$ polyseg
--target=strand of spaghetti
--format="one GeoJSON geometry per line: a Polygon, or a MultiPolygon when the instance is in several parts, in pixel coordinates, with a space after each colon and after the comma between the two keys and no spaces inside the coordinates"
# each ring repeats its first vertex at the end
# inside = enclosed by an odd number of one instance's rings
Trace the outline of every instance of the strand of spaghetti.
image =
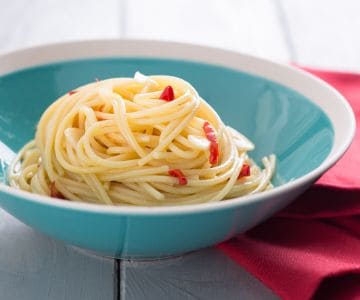
{"type": "Polygon", "coordinates": [[[159,125],[155,125],[154,128],[160,131],[159,139],[159,143],[162,143],[164,139],[174,131],[181,123],[181,119],[176,119],[171,122],[169,122],[167,126],[159,125]]]}
{"type": "Polygon", "coordinates": [[[181,161],[176,163],[172,162],[173,163],[169,162],[169,166],[174,169],[193,169],[191,168],[197,169],[201,168],[204,164],[208,162],[208,158],[206,154],[203,154],[196,159],[184,161],[184,160],[181,161]]]}
{"type": "Polygon", "coordinates": [[[82,175],[83,179],[85,180],[92,190],[96,196],[99,201],[109,205],[113,204],[113,203],[107,193],[103,187],[100,182],[94,174],[90,174],[86,175],[82,175]]]}
{"type": "Polygon", "coordinates": [[[173,110],[176,111],[179,109],[177,108],[189,100],[192,97],[188,91],[183,95],[174,101],[169,102],[165,102],[161,99],[162,104],[151,108],[148,108],[134,112],[131,112],[127,114],[130,118],[134,119],[143,118],[149,117],[152,118],[156,116],[166,115],[167,113],[168,112],[173,110]]]}
{"type": "Polygon", "coordinates": [[[228,181],[221,191],[209,200],[209,202],[214,202],[222,200],[230,191],[234,185],[237,179],[241,169],[243,165],[244,159],[243,155],[242,157],[238,158],[236,158],[235,162],[231,170],[232,172],[232,174],[228,181]]]}
{"type": "Polygon", "coordinates": [[[234,197],[238,195],[245,195],[249,193],[256,188],[259,184],[261,180],[261,177],[258,177],[253,180],[243,182],[240,184],[235,184],[231,191],[227,194],[226,198],[230,198],[234,197]]]}
{"type": "Polygon", "coordinates": [[[158,146],[150,153],[139,161],[139,165],[143,165],[150,161],[152,159],[152,155],[157,152],[162,150],[169,145],[174,138],[181,132],[190,120],[194,115],[199,105],[199,101],[196,101],[192,111],[179,123],[178,127],[174,130],[165,138],[161,141],[160,142],[158,146]]]}
{"type": "MultiPolygon", "coordinates": [[[[125,168],[129,166],[129,162],[131,162],[131,160],[123,161],[117,161],[104,159],[96,155],[92,148],[89,144],[89,139],[93,137],[93,133],[94,133],[90,128],[81,139],[78,144],[80,148],[79,149],[79,153],[83,148],[84,150],[84,155],[85,153],[89,157],[89,161],[97,162],[100,165],[105,166],[109,168],[125,168]]],[[[94,127],[98,125],[94,124],[94,127]]]]}
{"type": "Polygon", "coordinates": [[[115,154],[122,154],[132,152],[132,148],[128,146],[123,146],[119,147],[115,146],[113,147],[109,147],[106,149],[106,153],[110,155],[115,154]]]}
{"type": "Polygon", "coordinates": [[[176,197],[169,196],[167,197],[168,203],[164,203],[165,206],[170,205],[175,205],[173,204],[180,205],[192,204],[201,203],[206,203],[219,192],[217,187],[211,187],[201,192],[183,197],[179,197],[175,196],[176,197]]]}
{"type": "MultiPolygon", "coordinates": [[[[191,186],[202,186],[215,185],[228,180],[233,174],[234,169],[233,166],[230,169],[218,176],[216,176],[210,179],[191,180],[188,180],[188,185],[191,186]]],[[[234,161],[238,158],[233,158],[234,160],[233,164],[237,163],[234,161]]]]}
{"type": "Polygon", "coordinates": [[[275,156],[271,155],[269,160],[266,156],[262,160],[262,161],[265,167],[265,169],[263,172],[263,176],[261,181],[257,187],[257,188],[250,192],[252,193],[249,194],[253,194],[264,190],[270,181],[272,175],[275,167],[275,156]]]}
{"type": "Polygon", "coordinates": [[[47,183],[47,179],[46,170],[45,170],[43,165],[42,164],[39,168],[38,173],[37,171],[36,177],[38,177],[40,186],[41,186],[42,193],[40,194],[47,195],[50,193],[48,184],[47,183]]]}
{"type": "MultiPolygon", "coordinates": [[[[65,160],[63,157],[62,149],[57,149],[55,148],[56,153],[57,153],[62,166],[68,171],[81,174],[91,174],[104,172],[109,169],[109,168],[110,167],[99,164],[95,166],[79,166],[73,165],[65,160]]],[[[125,161],[122,162],[122,166],[123,168],[127,168],[135,166],[139,165],[138,164],[139,159],[135,159],[131,160],[125,161]]],[[[86,158],[86,157],[82,149],[82,142],[78,142],[76,150],[79,161],[86,158]]]]}
{"type": "Polygon", "coordinates": [[[22,173],[19,178],[20,181],[19,181],[22,186],[23,186],[25,190],[30,191],[31,191],[31,186],[28,182],[29,178],[31,181],[32,174],[36,173],[37,169],[37,165],[30,165],[26,167],[25,167],[22,173]]]}
{"type": "MultiPolygon", "coordinates": [[[[66,128],[70,128],[74,118],[76,114],[80,112],[87,113],[86,121],[89,117],[91,119],[92,117],[90,109],[84,109],[83,103],[89,99],[86,97],[84,101],[79,101],[68,113],[63,119],[58,126],[58,129],[55,135],[55,142],[54,147],[50,144],[46,146],[47,151],[44,156],[46,156],[46,153],[54,149],[55,155],[58,161],[63,168],[69,170],[73,169],[73,167],[67,160],[63,147],[62,148],[63,139],[66,139],[65,132],[66,128]]],[[[54,180],[56,174],[49,174],[50,180],[54,180]]],[[[90,171],[84,173],[93,173],[93,170],[87,170],[90,171]]],[[[92,120],[92,122],[96,122],[96,120],[92,120]]],[[[73,95],[77,95],[77,93],[73,95]]],[[[65,109],[66,108],[60,108],[65,109]]]]}
{"type": "Polygon", "coordinates": [[[165,196],[160,192],[153,188],[150,184],[145,182],[146,183],[139,183],[140,188],[141,188],[146,192],[153,198],[156,200],[161,201],[165,199],[165,196]]]}
{"type": "Polygon", "coordinates": [[[152,183],[152,185],[159,190],[170,194],[179,195],[186,195],[198,193],[207,189],[209,187],[197,187],[179,186],[175,186],[167,185],[163,183],[155,183],[156,182],[152,183]]]}
{"type": "Polygon", "coordinates": [[[127,178],[136,178],[140,176],[154,175],[159,174],[165,174],[169,171],[169,167],[167,166],[163,166],[159,167],[144,167],[140,169],[136,170],[127,171],[120,173],[111,174],[111,173],[107,174],[103,174],[99,176],[99,180],[100,179],[104,181],[120,181],[127,178]]]}
{"type": "Polygon", "coordinates": [[[49,176],[50,180],[54,180],[56,176],[56,172],[54,172],[52,161],[53,161],[53,149],[55,149],[55,156],[57,156],[56,150],[59,146],[59,135],[62,135],[63,131],[66,125],[64,123],[68,123],[67,121],[71,116],[77,112],[77,107],[92,97],[95,93],[95,91],[88,91],[88,93],[83,95],[83,93],[78,93],[65,97],[63,101],[59,100],[59,106],[55,109],[51,115],[45,113],[44,115],[45,121],[42,117],[40,120],[37,131],[45,130],[45,136],[43,135],[41,140],[36,137],[36,143],[41,145],[42,143],[44,146],[44,152],[42,156],[42,159],[49,176]],[[49,120],[46,122],[47,117],[49,120]],[[40,127],[45,126],[45,128],[40,127]]]}
{"type": "Polygon", "coordinates": [[[60,180],[56,180],[58,181],[55,181],[55,186],[58,191],[67,199],[71,201],[76,201],[85,202],[83,199],[83,196],[85,196],[87,201],[90,202],[97,202],[97,198],[96,197],[95,198],[93,193],[91,193],[91,189],[89,190],[88,188],[88,190],[90,193],[86,193],[85,190],[81,190],[81,193],[79,193],[82,197],[78,196],[67,186],[63,184],[62,184],[60,180]]]}
{"type": "Polygon", "coordinates": [[[123,100],[119,96],[115,96],[117,97],[112,101],[114,109],[116,123],[120,132],[124,137],[129,144],[137,153],[140,157],[144,157],[146,154],[145,152],[140,146],[137,142],[134,136],[129,127],[129,125],[127,122],[126,110],[125,109],[123,100]]]}
{"type": "Polygon", "coordinates": [[[142,93],[144,92],[139,93],[134,96],[133,101],[136,103],[142,100],[147,100],[152,99],[150,100],[154,100],[157,102],[150,102],[153,103],[157,103],[155,104],[162,103],[162,104],[165,103],[161,100],[158,100],[162,92],[160,91],[156,91],[154,92],[150,92],[142,93]]]}
{"type": "Polygon", "coordinates": [[[165,123],[174,119],[179,119],[185,116],[191,111],[193,110],[195,105],[194,106],[191,102],[187,102],[181,109],[176,110],[176,112],[170,113],[164,116],[155,117],[144,119],[135,119],[129,120],[132,122],[137,124],[146,125],[160,124],[165,123]]]}
{"type": "MultiPolygon", "coordinates": [[[[230,146],[231,147],[228,147],[223,155],[223,160],[220,165],[219,165],[215,167],[209,167],[204,169],[198,170],[197,169],[193,170],[184,170],[185,174],[191,175],[193,174],[197,174],[205,176],[207,175],[211,175],[215,178],[216,174],[224,174],[224,172],[228,171],[231,167],[233,163],[233,158],[234,158],[236,154],[236,150],[234,147],[230,146]]],[[[226,141],[228,141],[227,138],[226,141]]]]}
{"type": "Polygon", "coordinates": [[[151,199],[148,195],[143,192],[137,192],[125,186],[116,186],[112,188],[112,190],[108,193],[111,195],[115,202],[124,204],[124,202],[133,205],[144,205],[148,206],[151,205],[151,199]]]}
{"type": "Polygon", "coordinates": [[[139,182],[137,183],[144,182],[162,182],[167,183],[172,185],[178,183],[178,181],[176,178],[165,175],[150,175],[146,176],[143,176],[135,178],[131,177],[132,178],[126,178],[122,179],[122,182],[139,182]]]}
{"type": "Polygon", "coordinates": [[[197,157],[200,152],[201,151],[196,150],[190,151],[185,151],[176,146],[173,142],[172,144],[170,144],[168,148],[177,156],[182,158],[189,159],[197,157]]]}
{"type": "Polygon", "coordinates": [[[38,172],[38,169],[36,173],[36,175],[32,176],[30,180],[30,184],[31,190],[38,194],[45,194],[42,192],[44,192],[41,186],[39,181],[39,177],[37,176],[38,172]]]}
{"type": "Polygon", "coordinates": [[[211,106],[204,101],[190,84],[179,78],[168,76],[146,76],[137,74],[134,78],[113,78],[85,85],[59,98],[43,114],[38,125],[34,141],[24,146],[10,167],[9,180],[11,185],[27,191],[45,195],[64,196],[67,200],[112,205],[136,205],[157,206],[180,205],[211,202],[263,191],[272,187],[270,180],[275,171],[275,156],[263,157],[263,168],[258,167],[247,155],[247,151],[252,150],[254,145],[234,129],[226,127],[211,106]],[[219,155],[216,166],[209,162],[210,143],[203,129],[205,122],[211,124],[217,140],[219,155]],[[168,174],[171,169],[186,178],[185,185],[179,185],[179,179],[168,174]],[[250,166],[250,175],[237,178],[244,163],[250,166]],[[164,89],[169,90],[169,85],[175,96],[161,100],[164,89]]]}

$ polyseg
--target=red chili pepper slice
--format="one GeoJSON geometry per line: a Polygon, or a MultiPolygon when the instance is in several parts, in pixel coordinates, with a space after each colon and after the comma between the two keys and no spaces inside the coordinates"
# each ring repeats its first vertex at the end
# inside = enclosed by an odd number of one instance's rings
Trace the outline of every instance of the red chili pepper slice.
{"type": "Polygon", "coordinates": [[[73,90],[72,90],[67,93],[70,95],[72,95],[78,92],[79,91],[73,90]]]}
{"type": "Polygon", "coordinates": [[[250,176],[250,166],[247,164],[243,164],[242,168],[239,174],[238,179],[239,179],[246,176],[250,176]]]}
{"type": "Polygon", "coordinates": [[[160,99],[167,101],[171,101],[175,99],[174,95],[174,91],[172,87],[172,86],[168,85],[170,86],[166,86],[163,91],[161,95],[160,94],[160,99]]]}
{"type": "Polygon", "coordinates": [[[205,121],[203,125],[203,129],[207,139],[211,142],[217,142],[217,141],[214,129],[213,128],[210,124],[209,122],[205,121]]]}
{"type": "Polygon", "coordinates": [[[58,191],[55,185],[55,182],[51,182],[50,187],[50,197],[61,199],[67,199],[63,196],[65,195],[62,195],[60,191],[58,191]]]}
{"type": "Polygon", "coordinates": [[[180,185],[186,185],[187,183],[187,179],[183,173],[180,169],[172,169],[168,171],[168,173],[170,176],[178,178],[179,184],[180,185]]]}
{"type": "Polygon", "coordinates": [[[216,135],[214,130],[208,121],[204,122],[203,129],[206,137],[210,142],[210,152],[209,161],[212,165],[216,165],[218,163],[219,157],[219,147],[216,135]]]}
{"type": "Polygon", "coordinates": [[[219,150],[218,143],[215,143],[211,142],[210,145],[210,152],[209,161],[212,165],[216,165],[218,163],[219,155],[219,150]]]}

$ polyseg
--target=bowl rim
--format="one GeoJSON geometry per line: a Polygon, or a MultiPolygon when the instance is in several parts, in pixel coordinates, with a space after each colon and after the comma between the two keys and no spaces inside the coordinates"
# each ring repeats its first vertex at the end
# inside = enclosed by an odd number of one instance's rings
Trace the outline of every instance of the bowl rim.
{"type": "MultiPolygon", "coordinates": [[[[167,58],[196,61],[211,64],[216,64],[223,67],[230,67],[225,64],[225,57],[237,57],[247,62],[246,68],[251,69],[251,64],[261,64],[269,68],[295,75],[300,79],[309,80],[317,85],[319,89],[327,90],[342,106],[348,119],[349,126],[342,137],[342,143],[336,150],[333,143],[331,151],[321,164],[311,171],[300,177],[268,191],[256,194],[233,198],[229,201],[223,201],[208,203],[155,207],[141,206],[110,206],[61,200],[16,189],[5,184],[0,183],[0,192],[42,205],[91,213],[98,213],[116,215],[141,215],[152,216],[210,212],[228,209],[270,199],[306,186],[313,182],[338,161],[348,148],[354,138],[356,125],[354,114],[349,104],[337,90],[322,80],[294,66],[272,61],[236,51],[189,43],[154,40],[128,39],[96,39],[98,40],[75,41],[48,44],[24,48],[6,53],[0,54],[0,62],[6,62],[16,59],[16,63],[11,63],[5,66],[5,71],[0,71],[0,75],[39,65],[75,59],[97,58],[130,56],[120,52],[125,52],[138,47],[145,55],[133,55],[133,57],[158,58],[167,58]],[[145,52],[148,47],[157,48],[163,48],[169,52],[161,56],[145,52]],[[58,57],[65,48],[65,59],[56,58],[58,57]],[[75,53],[87,53],[78,57],[71,52],[75,47],[75,53]],[[33,55],[35,59],[30,64],[28,60],[33,55]],[[41,54],[47,54],[46,58],[42,60],[41,54]],[[201,54],[211,55],[204,58],[201,54]]],[[[307,97],[313,104],[317,105],[328,117],[333,126],[334,121],[319,104],[314,102],[311,98],[307,97]]],[[[233,69],[254,75],[250,70],[244,70],[234,64],[233,69]]],[[[266,74],[259,74],[255,72],[256,76],[266,78],[266,74]]],[[[281,84],[286,85],[282,82],[270,79],[281,84]]]]}

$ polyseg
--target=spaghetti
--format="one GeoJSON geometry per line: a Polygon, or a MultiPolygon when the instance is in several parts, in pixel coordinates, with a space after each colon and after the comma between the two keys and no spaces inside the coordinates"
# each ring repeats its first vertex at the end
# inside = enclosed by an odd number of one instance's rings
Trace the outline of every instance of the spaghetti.
{"type": "Polygon", "coordinates": [[[30,192],[75,201],[112,205],[162,206],[213,202],[263,191],[272,187],[270,180],[275,170],[275,155],[262,158],[263,170],[248,157],[247,152],[254,149],[254,145],[244,136],[232,128],[225,126],[211,106],[200,97],[195,89],[187,82],[177,77],[165,76],[146,76],[137,72],[133,78],[114,78],[87,84],[62,96],[45,111],[38,124],[35,139],[22,148],[10,169],[9,180],[12,186],[30,192]]]}

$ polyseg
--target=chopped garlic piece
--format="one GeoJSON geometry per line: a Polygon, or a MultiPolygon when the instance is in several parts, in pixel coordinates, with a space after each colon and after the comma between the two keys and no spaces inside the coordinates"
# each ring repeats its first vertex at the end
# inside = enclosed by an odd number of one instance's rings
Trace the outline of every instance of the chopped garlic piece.
{"type": "Polygon", "coordinates": [[[158,85],[156,81],[155,81],[149,77],[145,75],[138,71],[137,70],[134,76],[134,80],[140,83],[147,83],[155,85],[158,85]]]}
{"type": "Polygon", "coordinates": [[[210,143],[211,142],[207,139],[203,137],[193,135],[189,135],[188,138],[189,142],[193,145],[194,148],[202,150],[205,150],[209,149],[210,143]]]}

